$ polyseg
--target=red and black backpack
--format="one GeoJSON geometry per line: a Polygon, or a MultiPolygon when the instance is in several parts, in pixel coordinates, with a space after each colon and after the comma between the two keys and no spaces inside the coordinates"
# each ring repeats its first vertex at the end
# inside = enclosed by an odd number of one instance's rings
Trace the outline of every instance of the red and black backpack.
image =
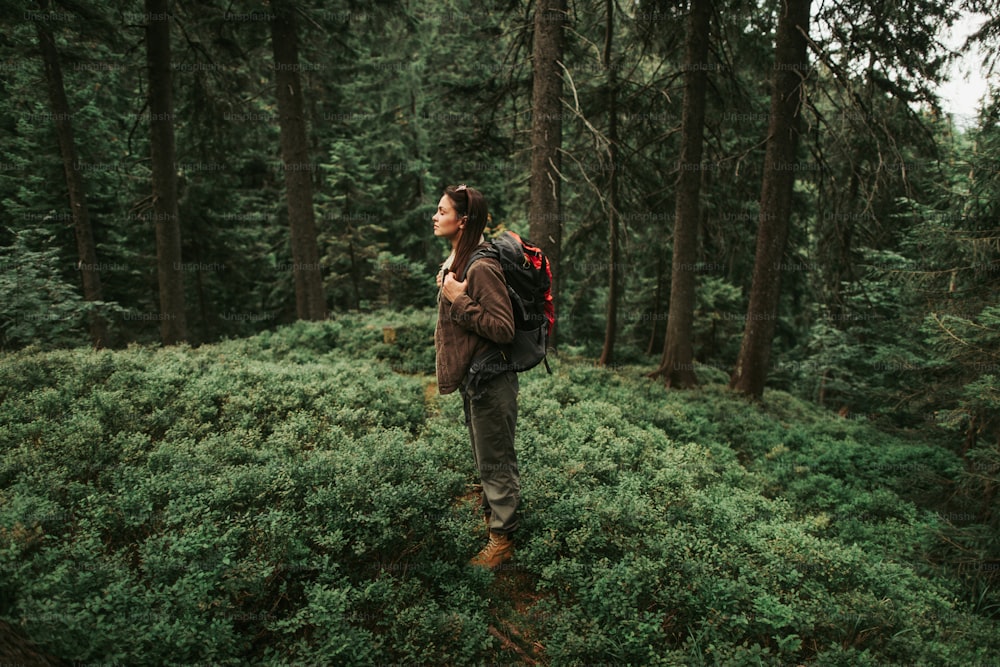
{"type": "Polygon", "coordinates": [[[541,249],[511,231],[505,231],[486,245],[474,252],[467,263],[466,268],[481,257],[493,257],[499,261],[505,277],[513,309],[515,328],[515,335],[512,342],[500,347],[511,370],[518,372],[526,371],[543,362],[547,371],[551,373],[546,357],[546,344],[555,322],[555,311],[551,290],[552,274],[548,260],[541,249]]]}

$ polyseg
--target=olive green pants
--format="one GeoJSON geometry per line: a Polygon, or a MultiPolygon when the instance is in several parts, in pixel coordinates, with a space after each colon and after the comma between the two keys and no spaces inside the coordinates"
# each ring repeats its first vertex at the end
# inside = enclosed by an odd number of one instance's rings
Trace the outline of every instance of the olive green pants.
{"type": "Polygon", "coordinates": [[[517,415],[518,379],[515,372],[506,371],[480,384],[473,399],[468,392],[463,391],[466,424],[469,429],[474,460],[482,483],[484,512],[491,515],[490,531],[508,534],[518,526],[517,510],[520,503],[520,479],[514,444],[517,415]]]}

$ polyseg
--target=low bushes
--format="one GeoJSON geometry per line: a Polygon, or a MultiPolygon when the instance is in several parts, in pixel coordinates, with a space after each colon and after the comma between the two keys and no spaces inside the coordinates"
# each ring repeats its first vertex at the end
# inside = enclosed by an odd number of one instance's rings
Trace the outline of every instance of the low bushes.
{"type": "Polygon", "coordinates": [[[553,377],[537,370],[523,375],[518,440],[524,501],[516,559],[507,571],[491,575],[464,565],[481,543],[481,523],[466,499],[475,480],[458,396],[437,397],[431,384],[433,319],[429,313],[345,317],[202,347],[93,352],[83,350],[8,354],[0,373],[0,614],[51,654],[83,662],[134,664],[476,664],[520,661],[514,641],[543,664],[987,664],[1000,647],[995,621],[961,601],[962,586],[928,554],[939,548],[940,515],[914,502],[958,473],[957,461],[943,450],[895,440],[861,424],[838,419],[777,391],[764,406],[746,404],[715,384],[690,392],[670,392],[642,378],[640,369],[602,370],[584,360],[558,359],[553,377]]]}

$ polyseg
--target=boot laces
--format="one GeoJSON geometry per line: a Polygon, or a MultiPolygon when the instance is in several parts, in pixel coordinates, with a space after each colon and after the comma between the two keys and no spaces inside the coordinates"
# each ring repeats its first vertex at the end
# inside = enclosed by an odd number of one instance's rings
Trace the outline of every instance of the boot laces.
{"type": "Polygon", "coordinates": [[[489,539],[489,541],[484,550],[484,553],[491,554],[498,549],[502,548],[503,537],[500,535],[496,535],[491,532],[489,539]]]}

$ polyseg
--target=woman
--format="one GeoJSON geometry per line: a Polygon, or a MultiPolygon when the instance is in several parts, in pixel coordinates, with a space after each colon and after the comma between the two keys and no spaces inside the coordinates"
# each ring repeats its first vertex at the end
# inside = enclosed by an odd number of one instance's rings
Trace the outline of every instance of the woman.
{"type": "Polygon", "coordinates": [[[445,189],[433,219],[435,236],[449,240],[452,251],[438,276],[439,294],[439,314],[435,334],[436,367],[439,392],[445,395],[459,389],[464,399],[465,416],[471,439],[474,460],[482,482],[484,514],[490,541],[469,563],[494,570],[513,556],[512,533],[518,525],[517,509],[520,501],[520,482],[514,444],[517,409],[518,381],[516,373],[503,367],[498,345],[511,342],[514,335],[514,323],[511,303],[500,263],[495,258],[483,257],[471,261],[475,252],[484,242],[483,234],[487,221],[487,206],[482,194],[475,189],[462,185],[445,189]]]}

